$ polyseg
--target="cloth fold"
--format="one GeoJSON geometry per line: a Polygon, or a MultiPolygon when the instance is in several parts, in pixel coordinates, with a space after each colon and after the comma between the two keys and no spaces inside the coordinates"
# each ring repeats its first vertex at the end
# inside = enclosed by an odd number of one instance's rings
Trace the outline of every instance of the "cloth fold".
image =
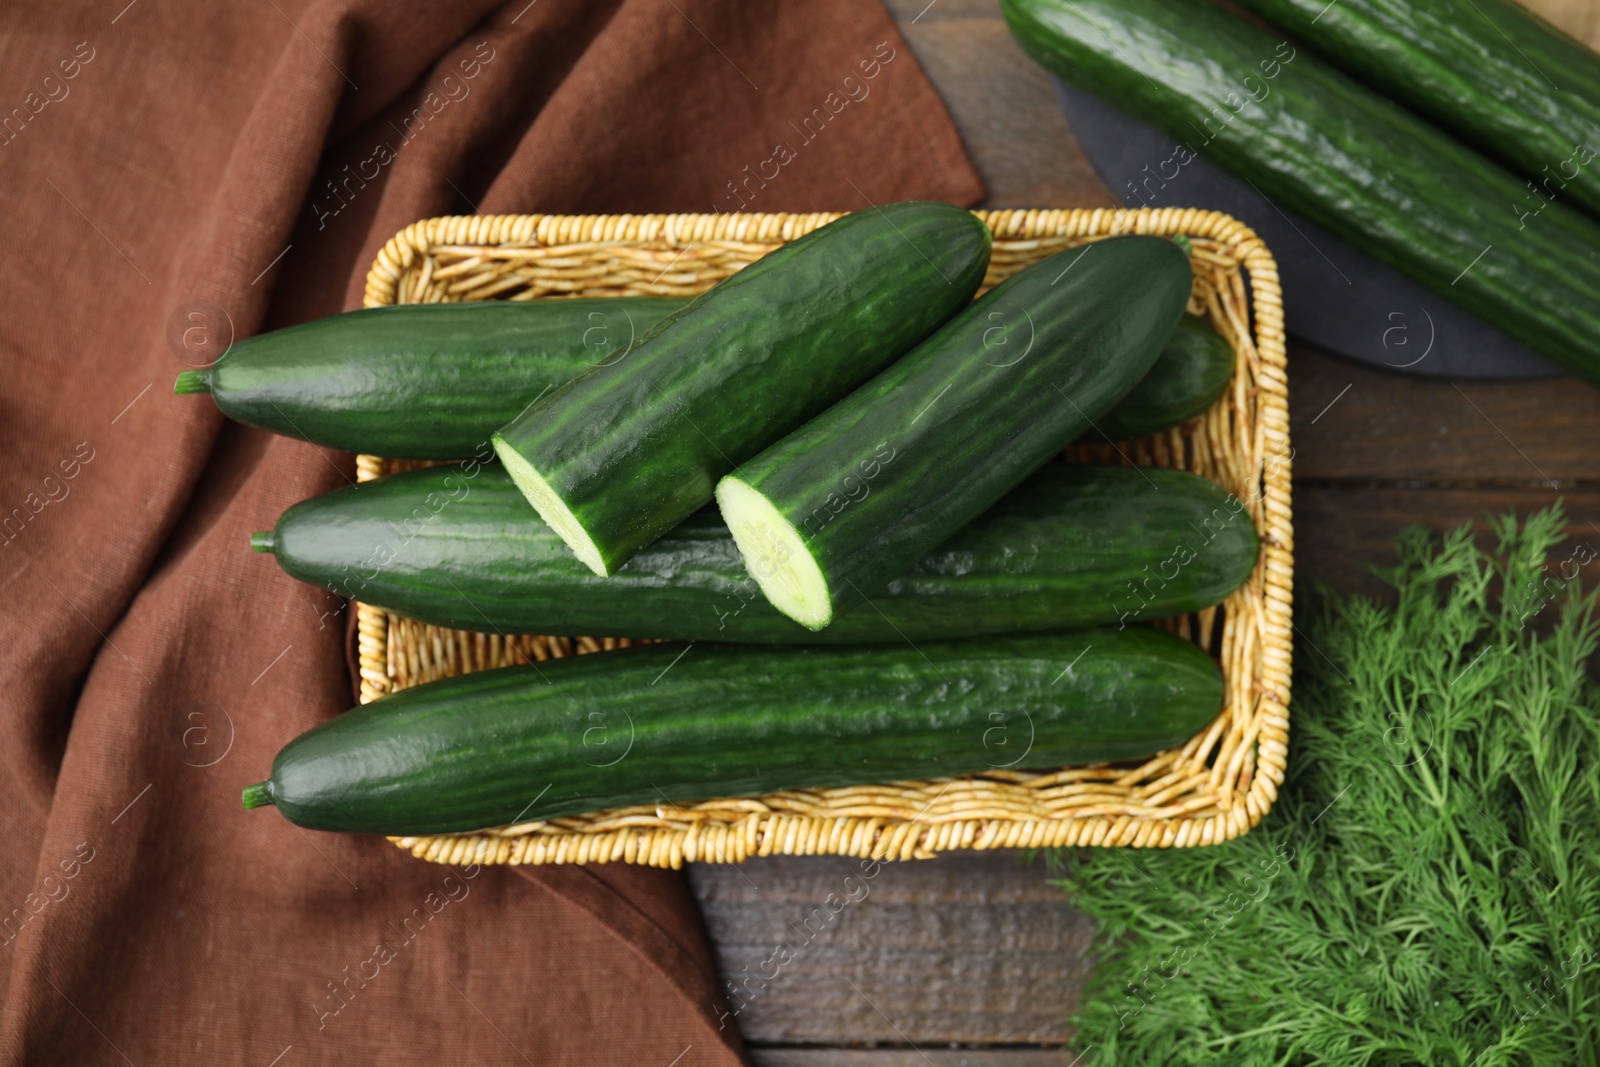
{"type": "Polygon", "coordinates": [[[215,5],[192,0],[16,1],[0,12],[0,178],[12,236],[2,265],[8,313],[0,318],[0,425],[8,459],[0,473],[0,750],[0,1064],[342,1064],[354,1058],[394,1063],[735,1064],[739,1037],[717,1023],[718,992],[700,920],[679,874],[645,869],[461,869],[420,864],[382,840],[303,832],[270,812],[242,812],[238,790],[264,774],[281,744],[350,705],[343,602],[293,581],[245,543],[290,504],[353,479],[352,457],[226,423],[205,398],[172,396],[175,373],[214,360],[234,338],[359,306],[367,264],[390,235],[422,216],[480,211],[556,213],[852,209],[914,196],[974,204],[984,192],[939,101],[880,5],[840,0],[757,8],[725,0],[465,0],[431,5],[352,0],[215,5]]]}

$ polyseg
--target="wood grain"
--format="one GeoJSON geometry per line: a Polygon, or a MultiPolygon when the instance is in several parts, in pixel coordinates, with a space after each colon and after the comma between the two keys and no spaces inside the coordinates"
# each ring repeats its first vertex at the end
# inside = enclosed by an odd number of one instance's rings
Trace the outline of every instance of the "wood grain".
{"type": "Polygon", "coordinates": [[[1289,358],[1290,407],[1296,482],[1335,479],[1366,482],[1429,483],[1494,486],[1530,485],[1563,488],[1581,484],[1600,484],[1600,391],[1569,377],[1497,382],[1452,382],[1391,372],[1321,353],[1305,345],[1291,342],[1289,358]]]}
{"type": "Polygon", "coordinates": [[[1591,0],[1522,0],[1524,5],[1560,29],[1592,48],[1600,49],[1600,5],[1591,0]]]}
{"type": "Polygon", "coordinates": [[[1048,76],[1022,52],[1007,30],[994,0],[892,0],[889,5],[909,43],[950,111],[966,147],[989,191],[984,208],[1117,206],[1098,179],[1070,129],[1048,76]]]}
{"type": "MultiPolygon", "coordinates": [[[[1580,560],[1600,551],[1600,489],[1586,488],[1555,490],[1537,488],[1509,489],[1385,486],[1336,483],[1295,486],[1297,591],[1309,591],[1315,581],[1324,583],[1339,592],[1389,599],[1390,588],[1371,571],[1396,564],[1395,536],[1408,526],[1421,524],[1437,534],[1470,523],[1485,544],[1490,544],[1488,516],[1514,513],[1521,517],[1562,500],[1569,540],[1552,556],[1552,569],[1581,545],[1587,547],[1580,560]]],[[[1584,585],[1592,590],[1600,585],[1599,561],[1581,568],[1584,585]]],[[[1306,595],[1298,595],[1297,606],[1307,603],[1306,595]]]]}
{"type": "Polygon", "coordinates": [[[1059,1044],[1071,1034],[1064,1020],[1076,1006],[1091,926],[1047,881],[1043,865],[1024,866],[1015,852],[970,852],[925,861],[881,864],[869,878],[857,860],[841,857],[775,857],[734,867],[692,865],[688,874],[704,914],[737,1023],[746,1041],[771,1044],[849,1043],[926,1044],[970,1043],[1059,1044]],[[793,960],[773,955],[780,944],[792,950],[793,960]]]}

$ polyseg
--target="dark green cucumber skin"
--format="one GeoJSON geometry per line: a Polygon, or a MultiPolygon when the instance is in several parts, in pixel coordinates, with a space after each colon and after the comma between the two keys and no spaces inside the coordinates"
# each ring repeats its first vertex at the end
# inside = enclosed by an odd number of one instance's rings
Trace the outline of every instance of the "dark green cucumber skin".
{"type": "MultiPolygon", "coordinates": [[[[666,298],[581,298],[414,305],[360,310],[260,335],[235,344],[206,374],[215,403],[235,421],[342,450],[408,459],[455,459],[486,455],[489,436],[542,394],[572,379],[598,362],[612,359],[686,301],[666,298]]],[[[1189,364],[1172,364],[1172,415],[1156,430],[1185,421],[1189,397],[1173,389],[1189,364]]]]}
{"type": "Polygon", "coordinates": [[[239,422],[330,447],[397,458],[456,459],[487,453],[489,434],[543,393],[558,387],[600,362],[617,359],[652,327],[685,304],[683,300],[656,298],[580,298],[407,305],[354,311],[263,334],[234,344],[208,371],[211,394],[221,411],[239,422]]]}
{"type": "Polygon", "coordinates": [[[1109,413],[1095,422],[1092,432],[1083,440],[1089,443],[1102,437],[1115,441],[1150,435],[1181,424],[1204,411],[1224,393],[1236,370],[1236,353],[1206,320],[1185,314],[1150,371],[1109,413]]]}
{"type": "Polygon", "coordinates": [[[1219,669],[1201,650],[1161,630],[1133,627],[883,648],[760,649],[736,646],[651,646],[461,676],[405,690],[346,713],[292,740],[275,758],[267,789],[283,816],[306,828],[391,835],[449,833],[634,805],[665,805],[799,788],[833,787],[979,772],[1141,758],[1189,738],[1219,713],[1224,689],[1219,669]]]}
{"type": "Polygon", "coordinates": [[[1117,237],[1063,252],[1036,263],[991,290],[911,353],[817,418],[740,468],[738,479],[762,494],[801,535],[826,580],[835,616],[881,588],[1020,483],[1119,401],[1152,367],[1183,313],[1193,283],[1187,256],[1175,245],[1159,237],[1117,237]],[[853,482],[865,487],[860,500],[838,506],[853,482]]]}
{"type": "Polygon", "coordinates": [[[1238,500],[1202,478],[1178,470],[1084,467],[1052,463],[881,590],[873,590],[871,607],[862,606],[816,634],[780,614],[760,595],[714,507],[701,510],[640,553],[610,578],[596,577],[529,508],[503,468],[429,468],[342,488],[292,506],[280,517],[274,532],[276,558],[286,573],[419,621],[472,631],[782,644],[919,642],[1006,632],[1033,632],[1187,613],[1220,602],[1246,579],[1258,557],[1258,536],[1238,500]]]}
{"type": "Polygon", "coordinates": [[[496,437],[531,463],[578,519],[595,543],[608,573],[712,499],[719,478],[913,347],[969,301],[983,280],[992,240],[986,226],[971,213],[944,203],[904,202],[850,214],[774,251],[718,285],[660,324],[626,359],[588,372],[525,411],[496,437]]]}
{"type": "MultiPolygon", "coordinates": [[[[1600,213],[1600,172],[1590,164],[1600,152],[1600,57],[1517,3],[1493,0],[1343,0],[1330,7],[1325,0],[1242,0],[1243,4],[1318,51],[1348,73],[1441,126],[1544,188],[1543,198],[1569,199],[1592,213],[1600,213]]],[[[1525,210],[1534,211],[1540,201],[1528,192],[1525,210]]]]}
{"type": "Polygon", "coordinates": [[[1050,71],[1159,128],[1250,182],[1281,210],[1295,211],[1579,374],[1600,382],[1600,225],[1563,204],[1548,204],[1534,220],[1522,220],[1514,209],[1529,193],[1523,181],[1402,108],[1306,53],[1202,0],[1002,0],[1002,12],[1022,48],[1050,71]]]}

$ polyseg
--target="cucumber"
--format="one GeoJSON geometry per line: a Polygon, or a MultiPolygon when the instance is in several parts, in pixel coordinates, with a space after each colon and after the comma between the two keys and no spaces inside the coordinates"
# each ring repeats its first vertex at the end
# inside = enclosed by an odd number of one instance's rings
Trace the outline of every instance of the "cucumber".
{"type": "Polygon", "coordinates": [[[1523,181],[1397,105],[1313,57],[1202,0],[1002,0],[1002,10],[1021,47],[1049,70],[1158,128],[1249,181],[1281,210],[1296,211],[1578,374],[1600,380],[1600,224],[1561,203],[1547,203],[1536,219],[1518,217],[1529,190],[1523,181]]]}
{"type": "Polygon", "coordinates": [[[1236,370],[1236,353],[1206,320],[1185,314],[1150,371],[1109,413],[1095,422],[1094,431],[1085,440],[1101,437],[1115,441],[1153,434],[1181,424],[1204,411],[1224,393],[1236,370]]]}
{"type": "Polygon", "coordinates": [[[1186,254],[1161,237],[1117,237],[1059,253],[1029,267],[992,290],[888,370],[721,481],[716,499],[747,566],[768,600],[784,614],[815,631],[883,586],[1013,488],[1118,401],[1151,368],[1182,314],[1193,284],[1186,254]]]}
{"type": "Polygon", "coordinates": [[[627,359],[595,368],[533,405],[492,437],[496,451],[539,514],[597,575],[608,576],[645,546],[710,501],[717,479],[902,354],[969,302],[985,274],[991,241],[987,227],[970,213],[946,203],[906,202],[854,213],[785,245],[708,291],[648,333],[627,359]]]}
{"type": "Polygon", "coordinates": [[[1198,648],[1160,630],[1132,627],[886,648],[643,647],[460,676],[405,690],[346,713],[292,740],[276,755],[270,777],[243,790],[245,808],[274,804],[287,819],[306,828],[392,835],[450,833],[634,805],[657,806],[791,789],[833,787],[991,771],[1141,758],[1187,739],[1213,719],[1222,705],[1223,685],[1218,667],[1198,648]]]}
{"type": "MultiPolygon", "coordinates": [[[[345,451],[409,459],[455,459],[483,455],[492,433],[541,396],[598,363],[614,358],[686,301],[660,298],[578,298],[397,306],[351,312],[265,334],[237,343],[210,368],[180,372],[174,389],[178,394],[210,393],[222,411],[239,422],[345,451]]],[[[1181,330],[1154,370],[1126,401],[1151,406],[1136,425],[1150,428],[1119,432],[1114,436],[1136,436],[1183,423],[1221,394],[1205,369],[1232,368],[1232,351],[1208,355],[1194,345],[1178,349],[1185,332],[1181,330]]]]}
{"type": "Polygon", "coordinates": [[[1346,72],[1443,127],[1542,187],[1525,193],[1510,209],[1535,215],[1546,200],[1565,198],[1593,213],[1600,213],[1600,172],[1590,165],[1600,151],[1600,57],[1517,3],[1495,0],[1346,0],[1330,6],[1325,0],[1243,0],[1243,4],[1318,51],[1346,72]]]}
{"type": "Polygon", "coordinates": [[[1050,464],[871,598],[871,602],[814,634],[770,607],[746,572],[734,543],[714,508],[703,509],[635,556],[611,578],[598,578],[534,515],[503,468],[428,468],[342,488],[293,506],[251,543],[294,577],[423,622],[475,631],[761,643],[904,643],[1006,632],[1041,631],[1182,614],[1220,602],[1246,578],[1257,560],[1257,534],[1238,500],[1203,478],[1172,469],[1097,468],[1050,464]]]}
{"type": "Polygon", "coordinates": [[[263,334],[232,345],[210,368],[180,372],[174,388],[178,394],[209,393],[223,413],[240,422],[341,450],[396,458],[455,459],[484,454],[490,433],[545,392],[557,388],[594,365],[619,359],[652,327],[685,303],[681,300],[654,298],[580,298],[407,305],[354,311],[263,334]]]}

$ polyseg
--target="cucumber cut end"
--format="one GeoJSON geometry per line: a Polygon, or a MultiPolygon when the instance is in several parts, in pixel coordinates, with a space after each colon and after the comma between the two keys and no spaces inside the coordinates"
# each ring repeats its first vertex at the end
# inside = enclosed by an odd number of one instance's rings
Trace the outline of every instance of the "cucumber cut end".
{"type": "Polygon", "coordinates": [[[264,806],[270,806],[274,803],[269,782],[263,781],[246,786],[242,792],[242,802],[245,810],[249,810],[264,806]]]}
{"type": "Polygon", "coordinates": [[[173,389],[175,395],[184,395],[206,393],[211,393],[210,372],[205,370],[186,370],[179,373],[175,381],[173,389]]]}
{"type": "Polygon", "coordinates": [[[754,578],[766,599],[783,614],[814,631],[824,629],[833,619],[833,610],[826,580],[800,534],[760,492],[732,476],[723,477],[716,490],[716,499],[723,518],[730,530],[748,572],[754,578]]]}
{"type": "Polygon", "coordinates": [[[609,577],[610,573],[598,547],[571,510],[530,463],[497,433],[491,438],[494,449],[518,488],[548,526],[558,534],[580,561],[598,576],[609,577]]]}

